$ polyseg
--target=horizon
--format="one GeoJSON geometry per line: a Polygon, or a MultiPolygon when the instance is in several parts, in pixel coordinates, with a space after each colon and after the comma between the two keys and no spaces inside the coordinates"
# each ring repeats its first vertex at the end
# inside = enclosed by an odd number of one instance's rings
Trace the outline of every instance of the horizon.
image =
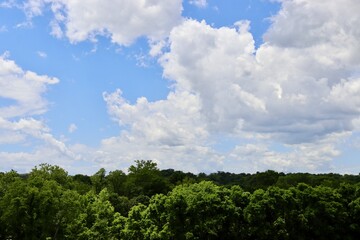
{"type": "Polygon", "coordinates": [[[15,171],[25,173],[42,163],[59,166],[70,173],[91,175],[101,168],[124,171],[138,159],[150,159],[158,164],[159,169],[172,169],[196,174],[217,172],[252,173],[270,170],[287,173],[332,173],[358,175],[360,171],[360,62],[359,0],[347,0],[343,2],[331,0],[321,2],[308,0],[175,0],[171,1],[161,0],[150,1],[138,0],[92,1],[88,3],[71,0],[0,0],[0,172],[15,171]]]}
{"type": "MultiPolygon", "coordinates": [[[[173,170],[175,172],[180,171],[186,174],[190,173],[196,176],[200,174],[206,174],[206,176],[208,176],[212,174],[224,173],[228,173],[238,175],[238,174],[255,175],[261,173],[265,173],[270,171],[275,173],[288,175],[295,174],[299,174],[320,175],[331,175],[333,174],[343,176],[355,176],[360,175],[360,171],[359,173],[351,173],[347,174],[347,173],[325,172],[318,172],[314,173],[308,172],[285,172],[268,169],[260,171],[252,172],[237,172],[225,171],[205,172],[198,172],[196,173],[188,171],[184,171],[172,168],[160,168],[156,166],[160,172],[163,171],[169,170],[173,170]]],[[[0,173],[5,173],[5,174],[11,171],[15,171],[17,174],[22,175],[27,175],[31,173],[34,169],[40,169],[42,164],[48,164],[46,163],[39,163],[41,164],[37,165],[30,169],[30,171],[26,172],[19,172],[13,169],[11,169],[7,171],[0,171],[0,173]]],[[[49,165],[52,166],[59,167],[65,171],[68,175],[69,176],[73,177],[77,175],[91,176],[96,174],[96,173],[102,169],[102,168],[99,169],[95,172],[87,174],[88,173],[71,173],[65,169],[57,165],[49,165]]],[[[130,166],[125,171],[120,169],[113,169],[112,171],[108,171],[108,170],[104,168],[105,172],[105,176],[107,176],[112,172],[117,171],[121,171],[128,176],[129,172],[129,168],[136,165],[134,160],[134,163],[130,166]]],[[[152,161],[150,160],[144,160],[147,161],[152,161]]]]}

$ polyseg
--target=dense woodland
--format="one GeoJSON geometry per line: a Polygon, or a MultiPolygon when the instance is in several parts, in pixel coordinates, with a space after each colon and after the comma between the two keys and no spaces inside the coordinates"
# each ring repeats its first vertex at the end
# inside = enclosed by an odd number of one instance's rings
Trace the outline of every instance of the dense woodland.
{"type": "Polygon", "coordinates": [[[135,161],[134,165],[130,166],[127,174],[119,170],[107,173],[103,168],[92,176],[80,175],[70,176],[63,168],[46,164],[36,167],[28,174],[19,174],[14,171],[0,173],[0,239],[357,239],[360,235],[360,175],[318,174],[298,173],[286,174],[273,171],[259,172],[255,174],[237,174],[222,172],[207,174],[202,173],[197,175],[169,169],[160,171],[155,162],[149,161],[135,161]]]}

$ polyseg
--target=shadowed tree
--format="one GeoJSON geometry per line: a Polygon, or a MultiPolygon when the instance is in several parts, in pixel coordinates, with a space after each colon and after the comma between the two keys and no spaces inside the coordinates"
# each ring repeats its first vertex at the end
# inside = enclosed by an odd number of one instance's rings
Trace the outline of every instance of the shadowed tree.
{"type": "Polygon", "coordinates": [[[158,193],[165,193],[168,191],[169,187],[165,179],[161,176],[161,172],[157,167],[156,163],[150,160],[144,161],[146,160],[136,160],[134,165],[130,166],[129,171],[127,178],[126,185],[127,195],[131,197],[139,196],[140,195],[151,196],[158,193]]]}

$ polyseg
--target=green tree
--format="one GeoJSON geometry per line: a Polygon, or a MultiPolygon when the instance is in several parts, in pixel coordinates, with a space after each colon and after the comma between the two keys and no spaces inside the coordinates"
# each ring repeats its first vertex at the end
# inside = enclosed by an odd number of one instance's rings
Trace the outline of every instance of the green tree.
{"type": "Polygon", "coordinates": [[[86,175],[81,174],[77,174],[72,177],[72,183],[73,189],[77,191],[77,192],[81,194],[85,194],[90,191],[93,187],[92,186],[91,177],[90,177],[86,175]]]}
{"type": "Polygon", "coordinates": [[[283,210],[286,204],[283,198],[283,192],[278,188],[269,188],[267,191],[260,189],[257,190],[251,195],[249,204],[244,210],[245,218],[249,225],[249,234],[252,239],[288,239],[288,234],[285,225],[285,218],[283,210]]]}
{"type": "Polygon", "coordinates": [[[126,174],[123,171],[119,170],[114,170],[116,171],[111,171],[106,178],[107,187],[109,191],[115,193],[119,195],[125,195],[125,185],[127,178],[126,174]]]}
{"type": "Polygon", "coordinates": [[[56,178],[60,176],[54,173],[63,173],[59,168],[54,172],[47,165],[45,169],[34,169],[30,174],[28,179],[22,179],[18,177],[9,177],[14,180],[8,183],[6,192],[0,200],[1,218],[1,226],[4,226],[6,238],[19,239],[46,239],[44,238],[60,239],[64,238],[64,230],[66,225],[70,223],[80,209],[76,203],[77,193],[63,187],[63,185],[69,185],[60,178],[56,178]]]}
{"type": "Polygon", "coordinates": [[[0,233],[2,239],[6,239],[11,236],[14,239],[25,239],[26,226],[29,220],[28,217],[26,203],[27,199],[26,194],[28,187],[26,183],[19,177],[16,172],[12,171],[7,173],[2,177],[1,181],[0,214],[1,212],[0,221],[0,233]]]}
{"type": "Polygon", "coordinates": [[[349,204],[349,214],[350,222],[349,226],[350,230],[350,233],[354,240],[356,237],[360,235],[360,187],[358,187],[356,197],[349,204]]]}
{"type": "Polygon", "coordinates": [[[100,169],[100,170],[95,173],[95,174],[91,176],[91,181],[94,189],[97,194],[104,188],[106,187],[106,170],[103,168],[100,169]]]}
{"type": "Polygon", "coordinates": [[[114,232],[114,228],[113,224],[115,215],[114,209],[109,200],[109,194],[106,188],[96,195],[90,192],[83,196],[81,203],[82,213],[78,214],[72,223],[68,225],[66,230],[67,234],[67,239],[83,239],[100,240],[115,239],[114,232]]]}
{"type": "Polygon", "coordinates": [[[127,221],[125,233],[130,237],[137,237],[133,239],[231,239],[235,239],[239,234],[238,230],[234,224],[234,220],[239,216],[235,205],[231,200],[231,191],[225,188],[217,186],[210,182],[202,182],[197,184],[179,186],[175,188],[167,195],[158,194],[152,197],[147,207],[136,207],[131,210],[127,221]]]}
{"type": "Polygon", "coordinates": [[[49,164],[40,164],[39,167],[36,167],[30,172],[29,177],[29,181],[31,181],[33,185],[37,185],[41,186],[44,180],[53,180],[59,184],[66,188],[70,188],[71,184],[71,179],[66,171],[58,166],[54,166],[49,164]]]}
{"type": "Polygon", "coordinates": [[[140,204],[135,206],[130,210],[128,217],[125,222],[124,224],[124,228],[120,230],[120,234],[118,234],[122,237],[119,239],[132,240],[141,240],[145,239],[144,232],[146,227],[144,224],[145,219],[143,211],[144,212],[146,208],[146,206],[142,204],[140,204]]]}
{"type": "Polygon", "coordinates": [[[150,160],[144,161],[146,160],[135,160],[136,165],[129,166],[129,172],[127,177],[126,186],[127,196],[133,197],[141,195],[151,196],[158,193],[165,193],[168,191],[169,187],[165,179],[161,176],[161,172],[157,167],[156,163],[150,160]]]}

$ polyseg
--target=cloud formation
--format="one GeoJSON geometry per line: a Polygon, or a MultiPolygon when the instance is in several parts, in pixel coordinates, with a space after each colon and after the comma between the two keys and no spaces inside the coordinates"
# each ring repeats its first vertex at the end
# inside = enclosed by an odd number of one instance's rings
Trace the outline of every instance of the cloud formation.
{"type": "MultiPolygon", "coordinates": [[[[123,98],[121,90],[103,94],[110,115],[121,127],[120,135],[102,140],[100,148],[92,149],[79,145],[66,155],[74,157],[73,151],[84,156],[90,152],[93,160],[111,168],[128,166],[135,159],[153,159],[162,166],[194,171],[226,169],[230,171],[253,171],[271,169],[286,171],[298,170],[309,171],[331,170],[331,161],[341,154],[337,143],[359,132],[360,96],[360,43],[359,18],[360,2],[356,0],[344,0],[341,4],[336,0],[323,1],[303,0],[279,0],[282,9],[271,19],[272,24],[264,36],[264,41],[257,49],[250,29],[251,23],[245,20],[237,22],[231,27],[216,28],[203,21],[181,18],[182,0],[177,0],[170,4],[166,0],[107,1],[91,0],[86,3],[73,0],[30,0],[23,6],[29,18],[41,15],[47,5],[54,14],[51,24],[52,34],[57,37],[66,37],[74,43],[86,40],[95,40],[98,35],[109,37],[113,43],[127,46],[140,37],[147,37],[151,45],[150,55],[158,58],[164,77],[171,81],[172,87],[167,99],[151,102],[141,97],[133,105],[123,98]],[[217,146],[224,139],[233,139],[232,149],[224,150],[217,146]],[[115,8],[118,14],[110,14],[115,8]],[[273,145],[280,146],[278,151],[273,145]]],[[[0,109],[5,131],[12,131],[21,121],[8,123],[8,118],[41,114],[46,110],[46,102],[41,96],[47,84],[55,83],[56,80],[30,72],[24,72],[12,62],[4,59],[0,64],[0,71],[13,78],[16,85],[27,89],[32,82],[31,93],[20,94],[9,86],[6,92],[17,104],[0,109]],[[22,79],[32,79],[37,81],[22,81],[22,79]]],[[[47,136],[48,131],[42,131],[41,139],[50,142],[64,153],[69,149],[47,136]]],[[[22,141],[24,131],[13,135],[12,142],[22,141]]],[[[208,1],[189,1],[198,6],[205,6],[208,1]]],[[[9,98],[4,92],[1,97],[9,98]]],[[[28,121],[37,121],[29,117],[28,121]]]]}
{"type": "Polygon", "coordinates": [[[172,92],[168,95],[167,99],[155,102],[150,102],[144,97],[138,99],[136,104],[132,105],[123,98],[121,90],[111,93],[104,93],[104,99],[107,104],[109,113],[121,126],[125,127],[120,136],[102,140],[102,152],[110,152],[109,159],[117,159],[128,165],[135,159],[152,159],[166,166],[175,166],[179,169],[184,169],[197,171],[200,167],[210,169],[212,164],[212,171],[217,164],[213,165],[218,157],[207,145],[208,135],[203,117],[200,112],[201,107],[198,96],[185,91],[177,92],[172,92]],[[207,159],[208,163],[204,164],[203,159],[207,159]]]}
{"type": "MultiPolygon", "coordinates": [[[[360,22],[357,12],[360,8],[358,1],[350,0],[340,6],[337,1],[329,1],[325,3],[303,0],[301,1],[283,1],[281,10],[272,20],[272,25],[264,37],[264,42],[257,50],[247,21],[236,22],[234,27],[214,28],[206,23],[189,19],[172,29],[168,40],[169,50],[159,58],[164,71],[164,76],[173,81],[174,90],[169,94],[175,98],[183,97],[177,101],[169,99],[153,103],[145,101],[140,104],[119,106],[106,99],[110,110],[117,106],[121,114],[112,114],[120,123],[130,127],[127,131],[128,140],[151,128],[151,133],[161,132],[175,142],[187,143],[208,148],[212,153],[220,156],[219,165],[225,159],[241,160],[239,164],[255,166],[252,170],[271,168],[283,170],[299,169],[310,170],[331,169],[331,160],[342,154],[337,147],[337,141],[345,138],[359,130],[356,124],[360,111],[360,81],[358,69],[359,65],[359,31],[355,28],[360,22]],[[156,116],[166,116],[170,109],[176,109],[174,102],[188,102],[181,93],[187,93],[187,98],[197,98],[197,111],[179,121],[175,120],[178,129],[184,126],[202,126],[207,138],[199,141],[190,141],[177,132],[171,135],[164,130],[173,128],[155,123],[149,128],[148,123],[156,116]],[[232,151],[220,154],[212,148],[211,140],[219,141],[217,135],[236,137],[239,142],[253,141],[257,144],[236,145],[232,151]],[[287,151],[277,152],[271,149],[271,143],[281,144],[287,151]],[[154,105],[173,105],[173,107],[152,109],[151,113],[142,110],[154,105]],[[122,121],[135,113],[139,114],[130,121],[122,121]],[[193,116],[200,121],[199,125],[192,123],[193,116]]],[[[158,142],[162,147],[169,143],[165,140],[158,142]]],[[[161,158],[166,163],[167,155],[161,158]]],[[[151,135],[142,139],[151,139],[151,135]]]]}
{"type": "MultiPolygon", "coordinates": [[[[207,116],[208,124],[216,131],[234,132],[238,130],[268,134],[285,143],[298,143],[311,141],[325,136],[330,133],[348,131],[353,130],[352,121],[358,116],[360,103],[358,97],[359,78],[350,75],[356,64],[344,64],[348,61],[347,56],[324,66],[323,59],[337,58],[338,52],[348,51],[353,52],[358,46],[350,50],[345,46],[340,50],[337,44],[327,42],[303,48],[282,48],[274,44],[269,40],[255,50],[251,33],[247,29],[246,23],[241,23],[235,28],[225,28],[215,29],[203,22],[190,20],[173,30],[170,36],[170,52],[166,53],[162,60],[165,76],[175,81],[178,88],[197,93],[201,98],[203,115],[207,116]],[[341,70],[337,63],[342,62],[341,70]],[[351,103],[344,99],[352,99],[351,103]],[[190,52],[186,49],[196,49],[190,52]]],[[[267,36],[273,34],[271,29],[267,36]]]]}
{"type": "Polygon", "coordinates": [[[50,24],[52,29],[52,34],[57,37],[61,37],[65,36],[73,43],[89,40],[96,40],[96,36],[105,36],[111,38],[111,41],[120,45],[128,46],[136,39],[140,37],[146,37],[153,41],[160,40],[168,35],[169,31],[181,21],[182,5],[182,0],[173,0],[170,5],[167,0],[153,0],[149,1],[139,0],[93,0],[85,2],[74,0],[29,0],[24,4],[24,8],[29,18],[43,14],[45,7],[49,5],[54,17],[50,24]]]}
{"type": "Polygon", "coordinates": [[[27,166],[46,161],[45,154],[52,152],[53,156],[58,155],[70,159],[78,159],[78,156],[68,149],[64,142],[55,138],[51,133],[51,130],[42,122],[34,117],[44,114],[47,110],[48,103],[43,95],[47,90],[47,85],[57,84],[59,80],[55,78],[44,75],[39,75],[31,71],[25,71],[13,61],[8,59],[9,54],[5,53],[0,58],[0,99],[3,103],[0,109],[0,145],[18,145],[31,146],[35,150],[28,152],[15,152],[0,150],[0,156],[2,163],[2,168],[9,169],[19,166],[27,166]]]}
{"type": "Polygon", "coordinates": [[[9,118],[27,116],[35,115],[44,113],[47,109],[48,102],[42,96],[46,91],[48,85],[56,84],[60,81],[56,78],[49,77],[45,75],[39,75],[31,71],[25,71],[18,66],[14,61],[7,59],[7,54],[0,56],[0,97],[13,102],[0,108],[0,117],[9,118]]]}

